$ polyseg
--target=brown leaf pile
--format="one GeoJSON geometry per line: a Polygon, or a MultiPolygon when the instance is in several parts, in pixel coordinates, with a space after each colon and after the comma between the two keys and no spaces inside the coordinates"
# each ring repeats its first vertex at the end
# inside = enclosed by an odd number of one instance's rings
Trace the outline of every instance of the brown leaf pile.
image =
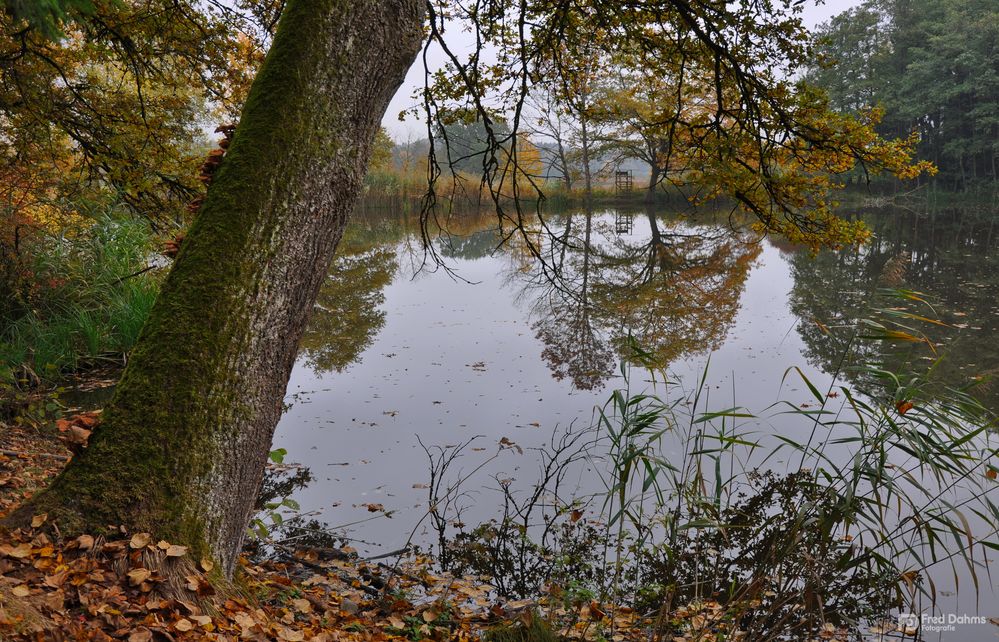
{"type": "Polygon", "coordinates": [[[71,454],[66,445],[55,438],[39,429],[28,425],[9,425],[0,423],[0,446],[4,450],[0,457],[0,516],[7,514],[24,500],[47,485],[48,481],[63,467],[71,454]]]}
{"type": "Polygon", "coordinates": [[[415,558],[398,567],[340,558],[319,564],[315,551],[298,552],[285,562],[250,563],[242,559],[234,584],[220,579],[210,560],[191,560],[187,548],[139,533],[113,541],[85,535],[55,543],[41,531],[46,517],[40,514],[29,529],[6,534],[0,542],[0,640],[126,640],[133,642],[196,640],[363,641],[404,640],[479,640],[483,630],[502,622],[529,620],[536,613],[563,622],[566,637],[580,639],[638,640],[648,635],[646,625],[634,612],[592,602],[571,608],[547,599],[506,602],[497,599],[490,586],[474,576],[459,578],[431,573],[429,558],[415,558]]]}

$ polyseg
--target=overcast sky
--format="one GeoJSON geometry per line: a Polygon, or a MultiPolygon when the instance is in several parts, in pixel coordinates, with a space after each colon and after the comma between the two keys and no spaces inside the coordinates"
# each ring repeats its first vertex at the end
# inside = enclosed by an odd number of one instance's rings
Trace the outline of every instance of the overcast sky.
{"type": "MultiPolygon", "coordinates": [[[[414,93],[423,87],[424,78],[422,61],[419,57],[409,71],[406,79],[391,102],[383,119],[383,124],[393,138],[400,142],[405,142],[409,137],[414,140],[425,137],[425,125],[411,116],[401,123],[398,117],[400,112],[414,106],[416,102],[412,97],[414,93]]],[[[812,0],[808,0],[803,13],[806,26],[811,28],[827,20],[834,15],[859,4],[861,0],[828,0],[819,4],[812,0]]],[[[448,43],[459,50],[471,47],[471,41],[465,33],[453,32],[454,42],[448,43]]],[[[440,65],[443,57],[439,54],[430,57],[431,65],[440,65]]]]}

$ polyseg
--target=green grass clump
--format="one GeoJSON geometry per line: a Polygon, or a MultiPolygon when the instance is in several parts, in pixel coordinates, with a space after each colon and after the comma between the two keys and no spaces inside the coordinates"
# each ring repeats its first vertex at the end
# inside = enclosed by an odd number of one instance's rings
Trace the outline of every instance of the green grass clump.
{"type": "Polygon", "coordinates": [[[104,213],[84,232],[71,236],[50,236],[37,239],[28,263],[30,283],[25,297],[15,306],[7,306],[0,324],[0,383],[10,384],[32,372],[42,382],[51,382],[72,371],[109,362],[119,362],[135,343],[159,289],[159,281],[154,270],[142,272],[154,258],[153,235],[145,223],[104,213]]]}

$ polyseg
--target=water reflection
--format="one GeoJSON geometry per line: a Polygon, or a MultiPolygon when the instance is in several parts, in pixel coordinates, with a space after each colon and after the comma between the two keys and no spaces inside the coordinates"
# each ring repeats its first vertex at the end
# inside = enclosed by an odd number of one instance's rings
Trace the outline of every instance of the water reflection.
{"type": "Polygon", "coordinates": [[[711,222],[695,225],[684,219],[666,219],[661,222],[651,210],[646,215],[650,233],[641,243],[630,243],[626,237],[618,237],[612,251],[601,257],[601,278],[595,287],[595,296],[605,324],[616,334],[616,342],[619,346],[627,333],[633,335],[640,346],[652,354],[657,365],[664,368],[679,359],[705,353],[719,346],[731,328],[739,307],[749,269],[761,251],[759,243],[746,231],[711,222]]]}
{"type": "MultiPolygon", "coordinates": [[[[540,355],[555,379],[569,381],[576,390],[599,390],[613,373],[630,335],[662,366],[717,350],[733,328],[748,274],[764,247],[752,234],[707,216],[693,218],[648,210],[551,215],[547,225],[555,236],[554,268],[560,278],[554,280],[516,240],[503,246],[490,213],[461,213],[448,224],[454,235],[439,242],[441,257],[454,262],[503,257],[505,282],[528,312],[532,330],[543,346],[540,355]]],[[[993,294],[999,285],[999,235],[992,215],[954,210],[925,213],[880,209],[860,212],[875,234],[872,242],[858,249],[817,254],[769,240],[787,259],[793,283],[787,306],[800,319],[797,327],[808,363],[827,373],[840,371],[862,390],[875,391],[878,383],[861,370],[845,368],[841,360],[849,345],[857,360],[882,364],[893,371],[925,370],[935,363],[920,346],[907,343],[853,342],[851,333],[831,331],[870,316],[876,289],[896,286],[924,293],[934,307],[915,310],[946,322],[948,326],[920,326],[943,359],[934,368],[941,385],[962,386],[999,372],[999,344],[992,339],[999,331],[999,307],[993,294]]],[[[333,263],[302,344],[302,359],[315,373],[340,372],[359,359],[385,324],[384,290],[395,278],[412,279],[422,264],[417,217],[379,210],[362,212],[350,226],[333,263]]],[[[999,410],[999,388],[985,384],[981,394],[991,408],[999,410]]]]}
{"type": "MultiPolygon", "coordinates": [[[[806,347],[804,353],[811,364],[826,372],[841,371],[862,390],[877,391],[877,384],[863,370],[842,367],[841,360],[853,333],[825,330],[839,326],[851,326],[859,318],[869,318],[875,289],[885,286],[898,287],[923,293],[930,305],[909,305],[916,312],[945,322],[947,326],[924,323],[918,327],[934,345],[938,357],[929,356],[924,346],[909,343],[856,342],[852,349],[866,362],[882,364],[893,372],[925,372],[934,367],[934,379],[939,386],[964,386],[999,372],[999,344],[997,340],[999,312],[995,293],[999,283],[999,238],[994,215],[953,209],[920,213],[901,210],[867,210],[860,214],[875,232],[875,240],[860,249],[838,252],[825,251],[814,257],[807,251],[789,251],[788,256],[795,285],[788,300],[791,309],[801,320],[798,331],[806,347]]],[[[990,409],[999,412],[999,389],[985,382],[977,393],[990,409]]]]}
{"type": "MultiPolygon", "coordinates": [[[[584,212],[555,216],[547,223],[555,236],[554,264],[543,270],[521,243],[500,244],[501,238],[494,230],[495,218],[487,214],[461,214],[449,226],[452,235],[438,242],[440,255],[451,261],[472,261],[497,254],[507,257],[506,281],[529,311],[532,330],[544,346],[540,355],[556,380],[569,380],[577,390],[599,389],[613,373],[628,336],[634,337],[663,368],[678,359],[716,349],[733,323],[748,272],[761,249],[751,234],[707,219],[701,222],[648,210],[641,212],[584,212]]],[[[366,212],[349,229],[333,263],[301,347],[305,363],[316,372],[339,372],[356,361],[384,325],[383,290],[394,278],[412,278],[421,261],[411,260],[401,269],[399,257],[414,253],[417,219],[366,212]]]]}
{"type": "Polygon", "coordinates": [[[316,373],[341,372],[349,365],[359,359],[363,351],[368,348],[385,323],[385,312],[379,308],[385,301],[383,290],[390,283],[398,268],[398,260],[392,241],[401,231],[401,226],[363,220],[348,229],[339,247],[317,299],[310,322],[300,344],[301,355],[307,365],[316,373]]]}
{"type": "MultiPolygon", "coordinates": [[[[772,240],[758,243],[747,233],[704,215],[692,218],[642,210],[549,215],[548,221],[561,243],[554,249],[561,281],[548,281],[522,245],[499,246],[494,214],[461,214],[448,226],[458,234],[438,249],[465,281],[451,279],[444,271],[415,273],[423,259],[416,216],[372,211],[356,219],[335,269],[341,272],[324,298],[290,385],[292,406],[279,427],[275,445],[314,471],[317,482],[295,494],[301,505],[332,525],[355,524],[348,535],[377,543],[372,554],[400,547],[426,510],[426,470],[416,442],[445,445],[484,435],[469,455],[470,468],[496,453],[496,444],[506,437],[524,448],[525,456],[509,451],[482,473],[482,489],[497,485],[491,477],[532,480],[532,448],[547,448],[546,436],[578,419],[583,425],[619,380],[610,380],[625,337],[631,333],[685,381],[698,381],[708,350],[713,363],[706,382],[712,407],[742,406],[760,412],[779,395],[797,407],[815,403],[800,383],[781,380],[786,368],[797,365],[824,391],[846,346],[842,333],[826,334],[815,320],[830,328],[860,317],[871,292],[890,281],[940,300],[937,312],[956,328],[926,328],[945,360],[937,372],[949,385],[966,382],[971,374],[999,366],[995,337],[996,243],[989,218],[959,212],[917,216],[895,212],[864,212],[877,235],[873,243],[857,251],[812,255],[772,240]],[[382,505],[393,517],[368,513],[370,503],[382,505]],[[340,371],[320,381],[315,370],[340,371]]],[[[806,441],[812,426],[780,415],[752,427],[760,432],[806,441]]],[[[911,344],[864,344],[869,357],[928,364],[911,344]]],[[[497,505],[475,487],[463,522],[476,525],[493,517],[497,505]]],[[[976,612],[974,592],[948,598],[952,612],[976,612]]],[[[958,578],[933,576],[940,590],[957,591],[958,578]]],[[[417,533],[416,542],[432,542],[432,534],[417,533]]],[[[846,373],[862,384],[859,373],[846,373]]]]}
{"type": "Polygon", "coordinates": [[[732,326],[750,267],[761,249],[748,232],[709,221],[700,222],[647,210],[638,214],[614,212],[595,217],[591,214],[565,215],[555,225],[561,248],[555,253],[560,280],[552,283],[536,265],[521,282],[526,297],[533,297],[534,331],[546,347],[542,355],[557,379],[569,377],[578,390],[589,390],[602,386],[623,354],[628,336],[649,352],[654,363],[663,368],[681,358],[702,354],[718,346],[732,326]]]}
{"type": "Polygon", "coordinates": [[[595,308],[592,293],[592,276],[594,260],[593,231],[593,212],[585,212],[578,223],[579,231],[574,228],[575,216],[569,215],[562,217],[563,230],[559,233],[560,246],[556,268],[561,278],[556,282],[546,279],[543,272],[535,266],[527,264],[528,277],[520,279],[525,296],[534,297],[532,308],[532,327],[536,336],[545,346],[541,354],[556,380],[570,379],[577,390],[591,390],[601,386],[612,371],[614,363],[614,353],[603,329],[598,327],[600,312],[595,308]]]}

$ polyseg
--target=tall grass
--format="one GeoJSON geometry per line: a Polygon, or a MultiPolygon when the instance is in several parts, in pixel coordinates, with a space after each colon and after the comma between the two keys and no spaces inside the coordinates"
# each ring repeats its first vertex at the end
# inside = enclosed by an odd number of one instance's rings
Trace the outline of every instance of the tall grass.
{"type": "MultiPolygon", "coordinates": [[[[504,487],[504,513],[495,526],[457,535],[452,544],[457,573],[530,573],[548,560],[571,559],[573,543],[556,537],[558,518],[572,525],[589,547],[604,545],[595,570],[550,568],[548,578],[600,578],[586,589],[612,603],[629,604],[655,616],[652,633],[661,640],[688,634],[714,639],[791,640],[855,633],[863,626],[938,598],[931,570],[940,566],[970,578],[973,590],[986,580],[985,552],[999,550],[995,418],[965,389],[942,388],[923,369],[892,373],[877,363],[859,364],[872,388],[855,389],[836,372],[822,389],[797,367],[789,369],[784,378],[802,383],[812,399],[806,404],[783,400],[755,413],[737,406],[713,411],[700,392],[706,389],[707,367],[692,393],[679,395],[663,373],[650,368],[643,352],[635,346],[631,365],[622,366],[623,385],[597,413],[595,441],[586,440],[588,461],[602,474],[604,493],[559,502],[533,527],[523,523],[510,542],[502,542],[503,524],[523,513],[510,489],[504,487]],[[515,538],[531,537],[533,556],[511,563],[510,551],[525,546],[515,538]],[[586,502],[601,516],[585,529],[579,507],[586,502]],[[652,383],[637,391],[631,385],[636,370],[652,383]]],[[[865,341],[892,341],[933,353],[934,347],[919,330],[920,323],[938,324],[929,312],[903,304],[926,305],[916,292],[882,291],[868,318],[837,330],[850,333],[849,346],[865,341]]],[[[554,475],[548,474],[523,497],[560,496],[543,488],[554,475]]],[[[542,590],[539,582],[506,581],[495,586],[542,590]]]]}
{"type": "Polygon", "coordinates": [[[10,311],[0,331],[0,380],[11,384],[19,379],[35,379],[50,382],[69,372],[103,363],[119,362],[135,343],[158,291],[158,278],[149,263],[153,258],[153,236],[145,223],[104,213],[88,228],[75,235],[49,236],[38,240],[29,259],[31,285],[26,299],[19,309],[10,311]]]}

